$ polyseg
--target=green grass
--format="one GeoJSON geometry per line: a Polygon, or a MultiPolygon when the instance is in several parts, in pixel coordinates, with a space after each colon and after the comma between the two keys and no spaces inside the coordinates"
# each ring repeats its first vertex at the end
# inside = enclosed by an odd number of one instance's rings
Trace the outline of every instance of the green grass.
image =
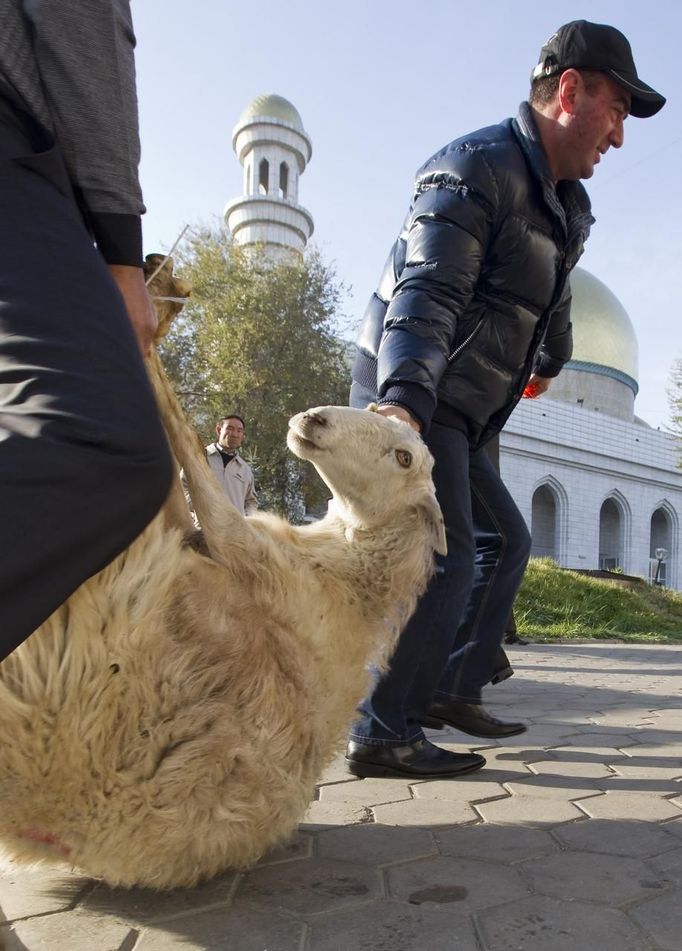
{"type": "Polygon", "coordinates": [[[560,568],[551,559],[531,559],[514,607],[514,614],[519,634],[541,642],[589,638],[648,643],[682,643],[682,595],[636,580],[629,589],[616,581],[604,580],[582,575],[560,568]]]}

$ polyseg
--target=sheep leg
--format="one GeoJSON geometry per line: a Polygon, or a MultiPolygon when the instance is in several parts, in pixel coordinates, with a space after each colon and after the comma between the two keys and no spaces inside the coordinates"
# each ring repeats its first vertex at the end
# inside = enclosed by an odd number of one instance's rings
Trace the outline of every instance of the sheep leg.
{"type": "MultiPolygon", "coordinates": [[[[158,354],[153,350],[149,360],[150,376],[166,431],[174,454],[184,471],[197,517],[202,527],[205,544],[212,558],[222,564],[232,564],[238,549],[248,549],[251,532],[245,519],[226,498],[207,464],[204,449],[188,422],[167,378],[158,354]]],[[[172,505],[174,513],[180,503],[174,498],[172,505]]],[[[186,512],[187,506],[183,495],[182,502],[186,512]]]]}
{"type": "Polygon", "coordinates": [[[168,496],[162,510],[163,515],[166,525],[170,528],[179,528],[186,539],[194,535],[197,531],[191,517],[178,473],[177,473],[168,496]]]}

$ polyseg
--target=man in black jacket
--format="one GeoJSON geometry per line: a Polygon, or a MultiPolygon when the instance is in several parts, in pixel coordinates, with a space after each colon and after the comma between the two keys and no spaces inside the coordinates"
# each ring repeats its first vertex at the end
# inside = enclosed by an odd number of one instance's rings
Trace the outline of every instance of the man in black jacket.
{"type": "Polygon", "coordinates": [[[81,4],[66,0],[3,0],[0,39],[0,505],[0,661],[33,632],[85,579],[105,566],[137,536],[161,507],[172,481],[172,462],[142,358],[151,344],[157,320],[142,272],[142,196],[138,179],[139,145],[133,49],[135,42],[128,0],[99,0],[81,4]]]}
{"type": "Polygon", "coordinates": [[[522,104],[518,116],[454,141],[428,160],[417,174],[412,204],[361,326],[351,392],[351,405],[362,406],[376,398],[381,413],[398,417],[422,433],[435,458],[434,479],[447,530],[448,555],[438,560],[436,575],[402,634],[390,666],[363,703],[346,752],[350,770],[358,776],[449,776],[483,766],[483,757],[446,751],[426,741],[421,727],[451,725],[473,736],[501,737],[523,732],[525,725],[497,720],[481,705],[481,689],[493,675],[494,659],[529,555],[530,538],[523,519],[482,448],[501,428],[522,396],[543,394],[572,352],[569,275],[579,258],[593,222],[588,197],[579,179],[589,178],[607,150],[622,146],[625,116],[649,117],[658,112],[666,100],[638,78],[628,40],[613,27],[576,20],[560,28],[545,44],[531,78],[530,102],[522,104]]]}

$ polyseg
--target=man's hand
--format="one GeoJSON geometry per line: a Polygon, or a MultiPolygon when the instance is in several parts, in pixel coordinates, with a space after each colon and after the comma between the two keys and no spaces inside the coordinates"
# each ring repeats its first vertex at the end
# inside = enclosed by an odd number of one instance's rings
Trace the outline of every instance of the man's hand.
{"type": "Polygon", "coordinates": [[[390,417],[395,417],[405,422],[418,432],[421,432],[421,424],[410,414],[408,410],[401,406],[387,404],[378,406],[377,411],[379,414],[390,417]]]}
{"type": "Polygon", "coordinates": [[[141,350],[144,357],[148,356],[158,324],[158,318],[152,301],[145,284],[144,271],[140,268],[123,265],[108,265],[111,274],[123,298],[126,309],[141,350]]]}
{"type": "Polygon", "coordinates": [[[546,378],[531,374],[527,384],[522,395],[525,398],[535,398],[541,395],[547,391],[551,383],[551,378],[546,378]]]}

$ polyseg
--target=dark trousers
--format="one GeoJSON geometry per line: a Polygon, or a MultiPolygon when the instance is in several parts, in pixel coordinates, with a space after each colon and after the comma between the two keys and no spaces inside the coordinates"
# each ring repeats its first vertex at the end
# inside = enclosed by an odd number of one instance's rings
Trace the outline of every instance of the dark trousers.
{"type": "Polygon", "coordinates": [[[70,190],[60,155],[28,117],[0,98],[0,661],[28,636],[85,580],[105,566],[141,532],[163,504],[173,475],[171,459],[147,376],[121,297],[99,253],[94,248],[70,190]]]}
{"type": "MultiPolygon", "coordinates": [[[[387,671],[380,677],[371,696],[364,700],[360,708],[361,717],[352,728],[351,737],[362,742],[389,745],[411,742],[423,736],[419,721],[433,698],[480,703],[482,687],[491,680],[495,667],[495,657],[530,553],[530,536],[524,520],[484,450],[470,454],[467,437],[460,431],[433,423],[425,440],[435,459],[433,477],[446,528],[448,551],[445,557],[437,556],[437,571],[401,636],[387,671]]],[[[367,393],[355,384],[351,394],[351,404],[360,407],[367,405],[367,393]]]]}

